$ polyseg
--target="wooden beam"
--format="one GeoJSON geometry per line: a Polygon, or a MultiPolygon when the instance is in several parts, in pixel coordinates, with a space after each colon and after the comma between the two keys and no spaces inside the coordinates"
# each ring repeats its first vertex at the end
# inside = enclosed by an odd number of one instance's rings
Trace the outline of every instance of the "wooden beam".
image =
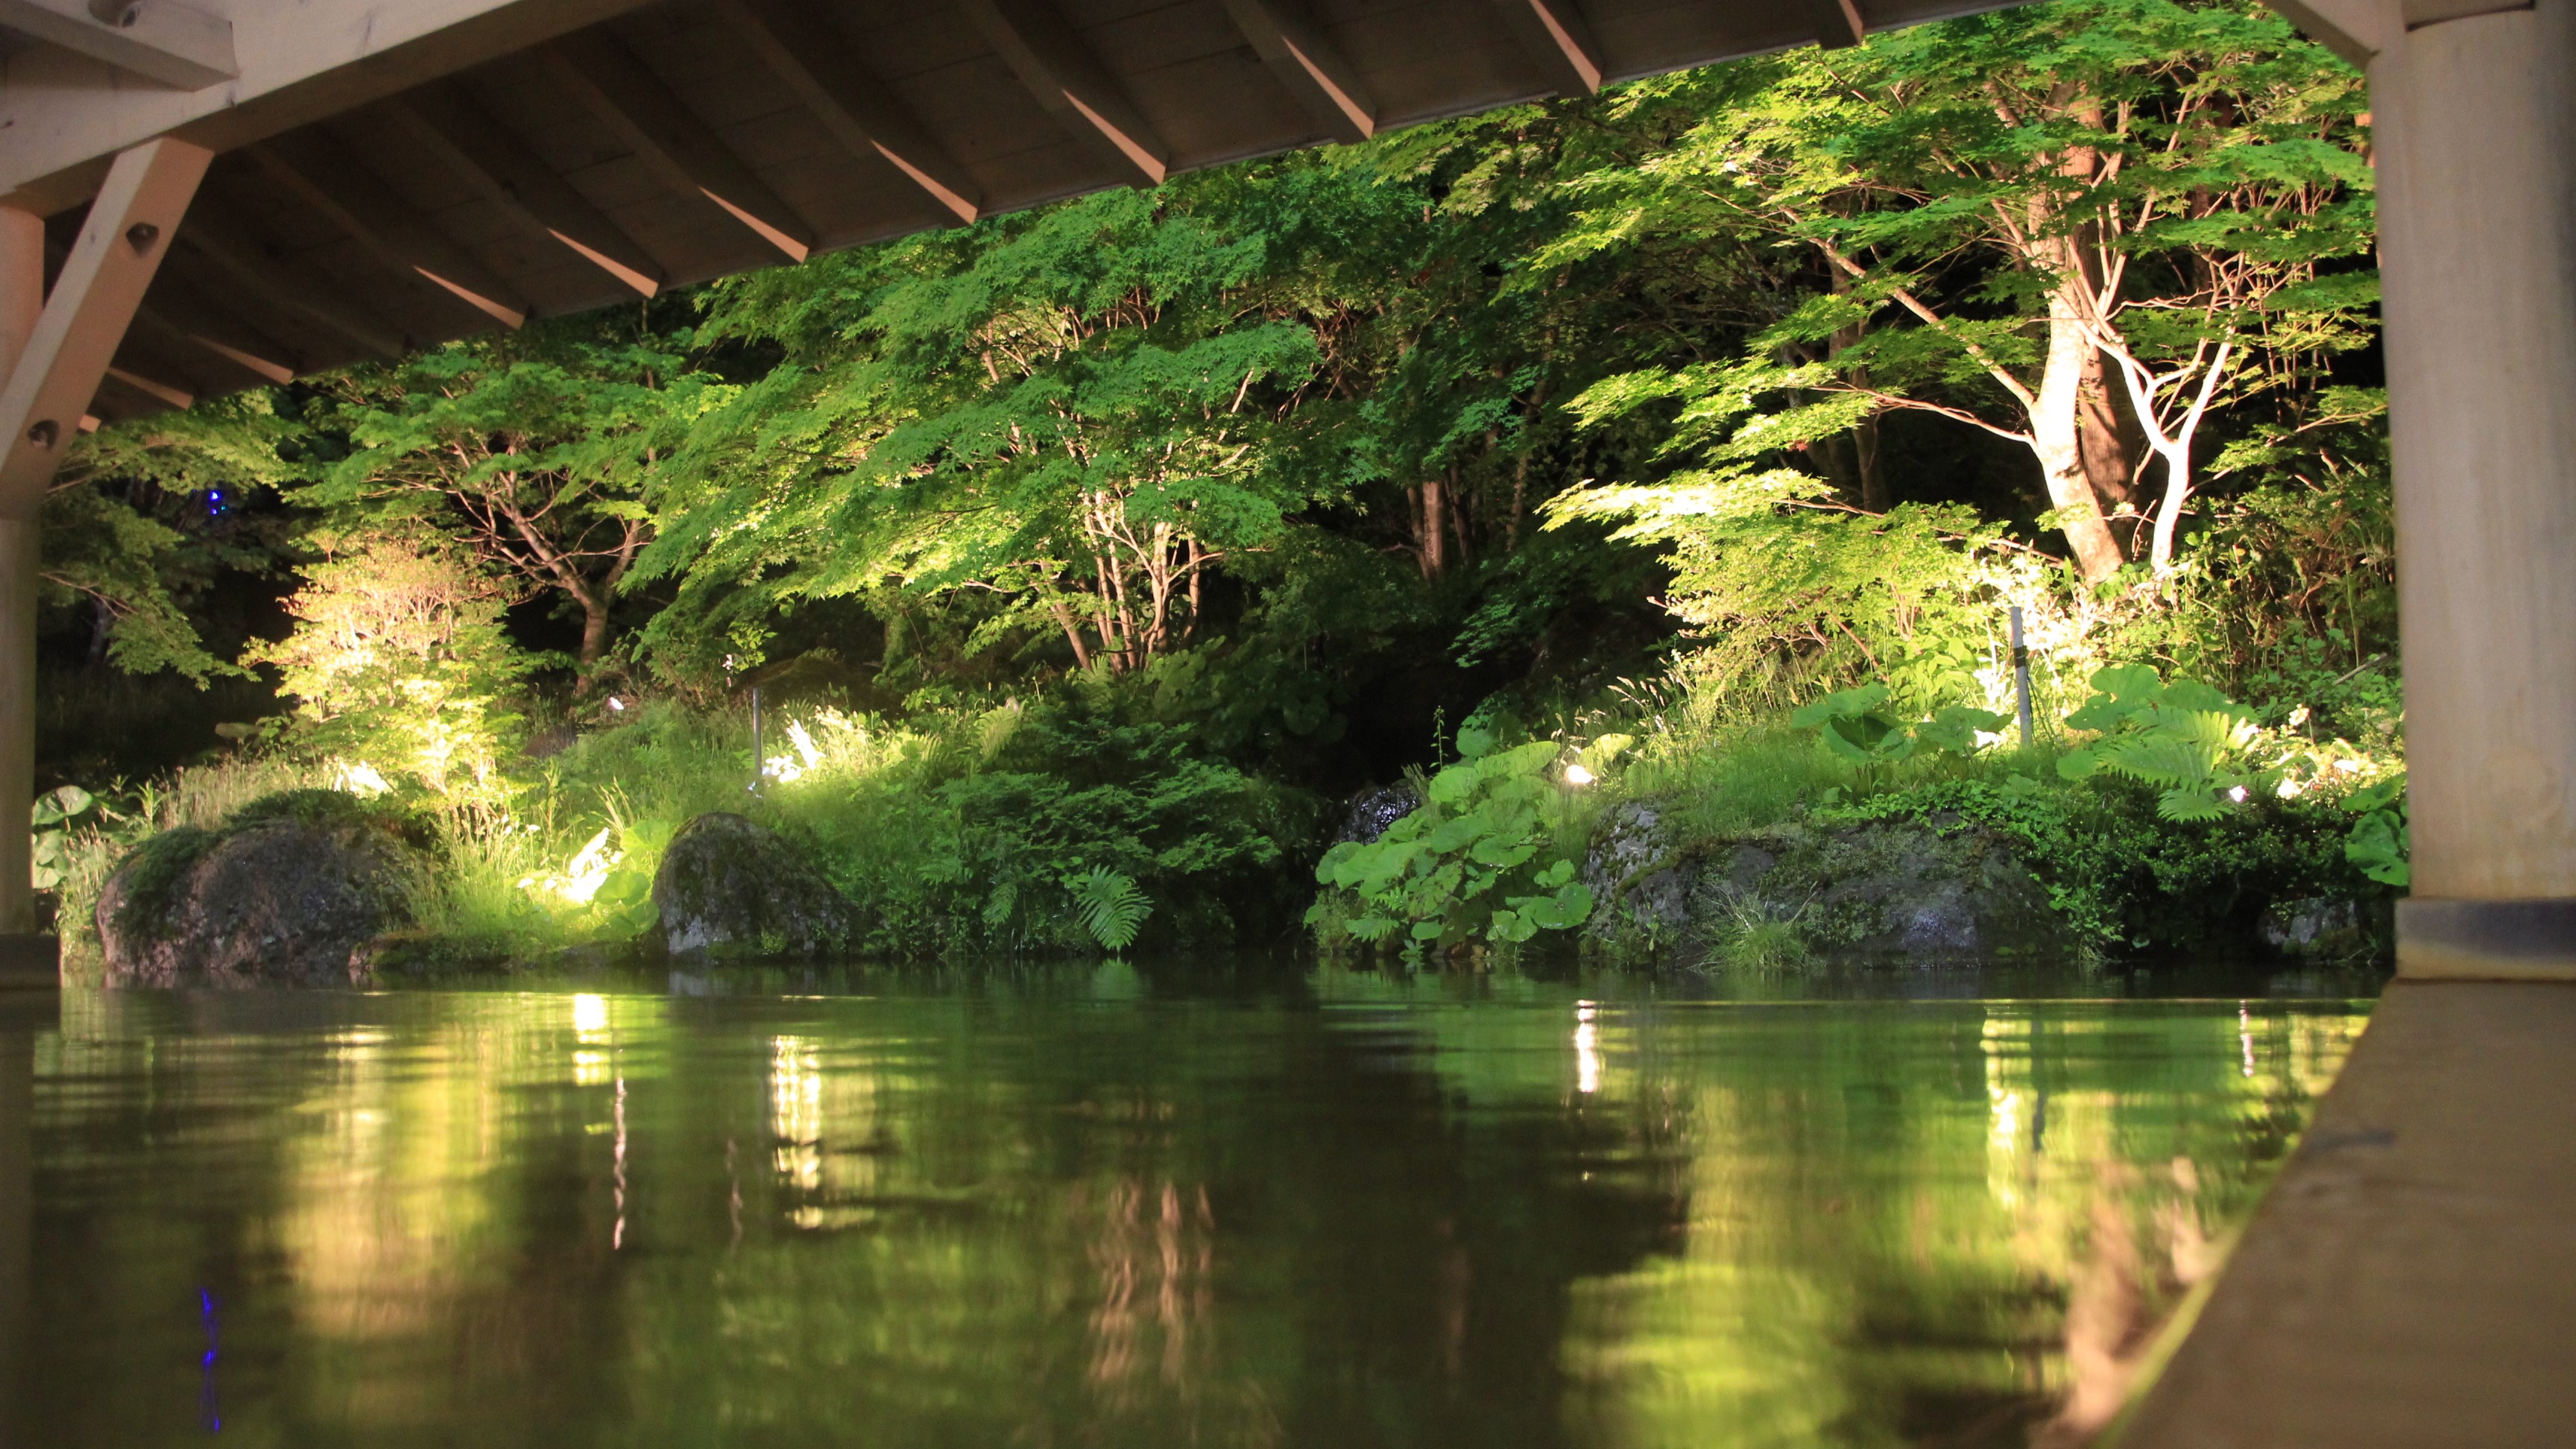
{"type": "MultiPolygon", "coordinates": [[[[37,710],[36,629],[40,590],[41,555],[37,523],[31,518],[0,518],[0,801],[33,800],[35,724],[37,710]]],[[[0,206],[0,395],[42,320],[47,270],[44,218],[24,209],[0,206]]],[[[0,933],[31,932],[35,927],[31,873],[32,834],[29,830],[0,829],[0,933]]]]}
{"type": "Polygon", "coordinates": [[[202,255],[183,245],[166,261],[142,312],[170,325],[195,344],[275,382],[283,383],[313,369],[305,351],[245,318],[236,310],[215,304],[208,292],[229,289],[224,274],[218,273],[202,255]]]}
{"type": "Polygon", "coordinates": [[[780,0],[720,0],[727,22],[747,39],[775,75],[794,93],[845,149],[859,155],[874,154],[893,164],[958,221],[972,223],[982,214],[981,189],[972,177],[928,135],[908,108],[861,64],[842,39],[803,7],[780,0]]]}
{"type": "Polygon", "coordinates": [[[104,377],[175,409],[184,410],[196,401],[196,390],[110,363],[105,369],[104,377]]]}
{"type": "Polygon", "coordinates": [[[149,303],[137,309],[136,326],[168,342],[181,343],[211,355],[268,383],[283,385],[292,381],[297,373],[293,367],[276,359],[284,351],[271,344],[258,350],[222,340],[223,336],[239,336],[239,328],[227,328],[218,333],[203,328],[184,325],[171,316],[172,301],[165,281],[155,287],[149,303]]]}
{"type": "Polygon", "coordinates": [[[268,307],[298,313],[387,360],[398,359],[412,348],[412,338],[308,262],[281,253],[261,241],[257,230],[213,196],[200,201],[181,238],[189,247],[229,276],[242,290],[268,307]]]}
{"type": "Polygon", "coordinates": [[[1062,16],[1042,0],[960,0],[963,7],[985,37],[1039,102],[1081,134],[1105,141],[1146,184],[1158,186],[1169,172],[1170,148],[1062,16]]]}
{"type": "Polygon", "coordinates": [[[1817,44],[1824,49],[1850,48],[1867,39],[1868,27],[1856,0],[1807,0],[1814,17],[1817,44]]]}
{"type": "Polygon", "coordinates": [[[1236,26],[1275,75],[1345,143],[1369,139],[1376,131],[1376,105],[1358,72],[1296,0],[1225,0],[1225,7],[1236,26]]]}
{"type": "Polygon", "coordinates": [[[179,90],[194,91],[238,78],[241,72],[235,56],[231,21],[169,0],[111,0],[85,5],[79,0],[0,0],[0,28],[17,31],[179,90]]]}
{"type": "Polygon", "coordinates": [[[485,110],[447,82],[382,103],[380,113],[415,139],[531,236],[552,238],[645,297],[655,297],[668,278],[665,271],[647,252],[485,110]]]}
{"type": "Polygon", "coordinates": [[[1601,51],[1574,0],[1493,0],[1494,6],[1525,51],[1538,63],[1560,95],[1598,94],[1605,72],[1601,51]]]}
{"type": "Polygon", "coordinates": [[[684,194],[702,195],[795,261],[805,260],[812,248],[815,233],[809,224],[753,174],[671,90],[617,41],[598,29],[566,37],[540,51],[549,74],[610,129],[671,188],[684,194]]]}
{"type": "Polygon", "coordinates": [[[466,253],[331,137],[313,127],[249,147],[248,154],[262,169],[396,271],[416,276],[513,330],[524,325],[530,310],[515,288],[466,253]]]}
{"type": "Polygon", "coordinates": [[[221,153],[544,42],[633,8],[643,0],[194,0],[231,15],[242,80],[192,91],[119,83],[117,72],[99,61],[56,48],[26,48],[10,56],[0,104],[0,195],[18,193],[17,204],[49,215],[77,206],[94,193],[110,157],[123,148],[169,133],[221,153]]]}
{"type": "Polygon", "coordinates": [[[182,219],[212,156],[205,148],[164,137],[131,149],[116,160],[0,398],[0,518],[32,520],[61,459],[182,219]]]}

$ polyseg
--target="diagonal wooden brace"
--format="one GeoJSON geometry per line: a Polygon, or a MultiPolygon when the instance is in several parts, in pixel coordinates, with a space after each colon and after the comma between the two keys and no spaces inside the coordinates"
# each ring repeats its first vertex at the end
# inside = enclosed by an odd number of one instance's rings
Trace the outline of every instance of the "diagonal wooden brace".
{"type": "Polygon", "coordinates": [[[31,520],[177,230],[212,156],[208,149],[165,137],[125,150],[114,162],[0,397],[0,519],[31,520]]]}

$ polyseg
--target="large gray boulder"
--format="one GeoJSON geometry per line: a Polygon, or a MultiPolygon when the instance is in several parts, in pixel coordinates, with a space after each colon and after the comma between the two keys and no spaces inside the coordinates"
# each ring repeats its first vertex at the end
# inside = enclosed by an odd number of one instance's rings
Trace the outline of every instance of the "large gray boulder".
{"type": "Polygon", "coordinates": [[[1654,804],[1637,802],[1615,811],[1589,853],[1584,874],[1600,904],[1588,931],[1602,945],[1670,951],[1685,960],[1705,958],[1748,921],[1786,922],[1809,951],[1828,961],[1917,965],[1995,960],[2060,961],[2079,955],[2078,942],[2012,844],[1982,825],[1949,817],[1926,822],[1898,820],[1820,828],[1789,825],[1687,850],[1671,845],[1654,804]]]}
{"type": "Polygon", "coordinates": [[[1363,844],[1374,843],[1397,821],[1420,807],[1421,799],[1410,784],[1398,783],[1392,786],[1367,788],[1355,793],[1345,802],[1343,822],[1330,843],[1354,842],[1363,844]]]}
{"type": "Polygon", "coordinates": [[[860,935],[860,916],[831,883],[796,855],[775,833],[740,815],[720,812],[699,816],[682,827],[666,851],[651,888],[667,950],[678,955],[815,955],[849,949],[860,935]]]}
{"type": "Polygon", "coordinates": [[[94,916],[102,947],[105,983],[112,986],[348,985],[370,975],[361,946],[411,920],[408,887],[423,863],[416,853],[388,833],[348,821],[279,818],[209,831],[182,828],[158,836],[123,862],[101,890],[94,916]]]}

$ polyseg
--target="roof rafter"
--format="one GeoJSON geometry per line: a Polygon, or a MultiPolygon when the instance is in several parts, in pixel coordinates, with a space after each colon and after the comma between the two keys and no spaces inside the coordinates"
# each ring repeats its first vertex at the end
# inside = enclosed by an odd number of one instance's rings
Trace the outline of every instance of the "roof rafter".
{"type": "Polygon", "coordinates": [[[313,369],[313,363],[304,350],[277,336],[273,329],[256,325],[234,309],[218,305],[208,294],[225,284],[224,278],[202,254],[185,245],[173,250],[155,283],[145,313],[177,329],[196,344],[280,384],[313,369]]]}
{"type": "Polygon", "coordinates": [[[1270,70],[1344,142],[1367,140],[1377,129],[1376,104],[1360,75],[1335,44],[1295,0],[1223,0],[1229,16],[1270,70]]]}
{"type": "Polygon", "coordinates": [[[183,410],[193,405],[202,388],[196,384],[180,385],[111,363],[104,370],[105,379],[119,383],[167,407],[183,410]]]}
{"type": "Polygon", "coordinates": [[[646,298],[656,296],[667,281],[667,271],[631,237],[525,146],[518,137],[449,83],[439,83],[381,103],[381,113],[427,149],[529,235],[557,241],[646,298]]]}
{"type": "Polygon", "coordinates": [[[550,74],[570,90],[674,191],[704,196],[793,260],[802,262],[813,249],[815,234],[810,224],[754,175],[701,119],[621,44],[600,30],[567,36],[541,50],[550,74]]]}
{"type": "Polygon", "coordinates": [[[330,136],[313,127],[247,148],[250,156],[271,176],[398,272],[409,272],[513,330],[524,325],[531,309],[513,287],[465,252],[330,136]]]}
{"type": "Polygon", "coordinates": [[[1168,175],[1171,149],[1064,18],[1042,0],[960,0],[969,17],[1042,106],[1085,135],[1106,141],[1133,171],[1149,185],[1159,185],[1168,175]]]}
{"type": "Polygon", "coordinates": [[[982,214],[980,186],[922,127],[915,115],[866,69],[825,23],[783,0],[722,0],[723,10],[766,63],[846,149],[856,154],[877,154],[896,167],[958,221],[973,222],[982,214]]]}
{"type": "Polygon", "coordinates": [[[1867,38],[1868,26],[1856,0],[1808,0],[1814,15],[1817,44],[1824,49],[1848,48],[1859,44],[1867,38]]]}
{"type": "Polygon", "coordinates": [[[1492,0],[1524,50],[1540,65],[1559,94],[1598,94],[1605,72],[1601,51],[1574,0],[1492,0]]]}
{"type": "Polygon", "coordinates": [[[200,322],[196,304],[180,302],[165,275],[153,288],[151,304],[137,309],[136,325],[166,341],[182,342],[271,384],[291,383],[297,372],[292,366],[278,359],[286,354],[272,343],[254,349],[238,344],[245,338],[240,327],[200,322]]]}
{"type": "Polygon", "coordinates": [[[259,238],[259,233],[215,196],[199,197],[180,239],[232,278],[242,290],[272,308],[297,313],[389,360],[399,359],[413,344],[404,331],[349,294],[340,284],[303,259],[282,255],[259,238]]]}

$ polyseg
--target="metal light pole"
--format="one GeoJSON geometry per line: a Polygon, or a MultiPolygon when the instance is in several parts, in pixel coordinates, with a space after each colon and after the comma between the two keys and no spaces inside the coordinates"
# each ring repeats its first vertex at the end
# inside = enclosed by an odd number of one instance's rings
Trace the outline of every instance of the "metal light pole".
{"type": "Polygon", "coordinates": [[[2033,736],[2033,717],[2028,652],[2024,642],[2022,610],[2017,604],[2009,607],[2009,624],[2011,655],[2014,671],[2018,721],[2022,748],[2029,749],[2033,736]]]}

